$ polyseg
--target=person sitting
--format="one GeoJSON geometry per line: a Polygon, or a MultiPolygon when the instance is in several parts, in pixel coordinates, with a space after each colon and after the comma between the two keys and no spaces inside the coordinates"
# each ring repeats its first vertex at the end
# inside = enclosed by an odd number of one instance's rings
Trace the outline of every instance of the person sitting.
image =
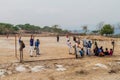
{"type": "Polygon", "coordinates": [[[113,49],[110,49],[109,55],[111,55],[112,57],[113,53],[113,49]]]}
{"type": "Polygon", "coordinates": [[[99,56],[104,56],[104,52],[102,46],[98,49],[99,51],[99,56]]]}
{"type": "Polygon", "coordinates": [[[103,53],[104,53],[103,47],[101,46],[100,48],[103,53]]]}
{"type": "Polygon", "coordinates": [[[105,55],[109,55],[109,52],[107,47],[106,50],[104,53],[105,55]]]}
{"type": "Polygon", "coordinates": [[[84,55],[84,51],[82,47],[81,50],[78,52],[80,52],[80,56],[83,57],[84,55]]]}

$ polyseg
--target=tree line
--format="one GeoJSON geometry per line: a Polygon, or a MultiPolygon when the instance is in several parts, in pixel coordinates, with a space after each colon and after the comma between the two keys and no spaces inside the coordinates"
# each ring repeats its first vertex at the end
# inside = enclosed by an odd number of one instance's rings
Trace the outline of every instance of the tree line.
{"type": "MultiPolygon", "coordinates": [[[[14,25],[6,23],[0,23],[0,34],[4,34],[2,35],[7,34],[18,34],[22,32],[26,33],[35,34],[39,34],[43,32],[48,32],[52,33],[65,34],[70,33],[68,32],[70,31],[61,29],[59,25],[47,26],[42,27],[34,25],[28,24],[22,24],[14,25]]],[[[96,33],[99,34],[103,35],[106,34],[113,34],[114,32],[114,26],[113,26],[109,24],[102,24],[101,26],[100,24],[98,30],[94,30],[92,31],[95,35],[96,33]]],[[[83,26],[83,30],[85,33],[86,34],[88,30],[88,26],[83,26]]]]}
{"type": "Polygon", "coordinates": [[[65,34],[69,32],[69,31],[61,29],[59,26],[60,25],[46,26],[42,27],[34,25],[28,24],[22,24],[14,25],[7,23],[0,23],[0,34],[4,34],[2,35],[7,34],[19,34],[21,31],[25,33],[35,34],[39,34],[43,32],[48,32],[61,34],[65,34]]]}

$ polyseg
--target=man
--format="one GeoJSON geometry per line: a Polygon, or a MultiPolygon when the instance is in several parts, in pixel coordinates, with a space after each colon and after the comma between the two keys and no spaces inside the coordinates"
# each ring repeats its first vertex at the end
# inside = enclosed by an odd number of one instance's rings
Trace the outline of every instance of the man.
{"type": "Polygon", "coordinates": [[[84,39],[83,40],[83,45],[84,53],[87,54],[87,42],[86,38],[84,39]]]}
{"type": "Polygon", "coordinates": [[[76,42],[76,36],[73,36],[73,41],[76,42]]]}
{"type": "Polygon", "coordinates": [[[113,39],[111,43],[113,47],[113,53],[114,51],[115,41],[113,39]]]}
{"type": "Polygon", "coordinates": [[[87,44],[87,55],[91,55],[91,49],[92,45],[91,41],[88,41],[87,44]]]}
{"type": "Polygon", "coordinates": [[[32,35],[31,34],[30,43],[30,57],[33,57],[34,45],[34,39],[32,35]]]}
{"type": "Polygon", "coordinates": [[[25,45],[23,41],[21,39],[20,44],[20,49],[19,47],[20,55],[20,63],[24,62],[23,61],[23,48],[25,48],[25,45]]]}
{"type": "Polygon", "coordinates": [[[71,49],[72,51],[72,45],[69,39],[67,42],[67,43],[69,50],[69,54],[72,54],[71,49]]]}
{"type": "Polygon", "coordinates": [[[59,42],[59,35],[57,35],[57,42],[59,42]]]}

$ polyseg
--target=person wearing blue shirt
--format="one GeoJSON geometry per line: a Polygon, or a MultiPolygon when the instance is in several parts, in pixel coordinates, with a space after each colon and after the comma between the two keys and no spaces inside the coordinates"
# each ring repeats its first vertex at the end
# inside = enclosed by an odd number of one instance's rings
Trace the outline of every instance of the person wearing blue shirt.
{"type": "Polygon", "coordinates": [[[39,48],[40,42],[38,38],[35,42],[35,44],[36,56],[39,55],[40,55],[40,51],[39,48]]]}
{"type": "Polygon", "coordinates": [[[34,39],[32,35],[31,34],[30,43],[30,57],[33,57],[34,45],[34,39]]]}
{"type": "Polygon", "coordinates": [[[87,44],[87,55],[91,55],[91,49],[92,45],[91,41],[88,41],[87,44]]]}

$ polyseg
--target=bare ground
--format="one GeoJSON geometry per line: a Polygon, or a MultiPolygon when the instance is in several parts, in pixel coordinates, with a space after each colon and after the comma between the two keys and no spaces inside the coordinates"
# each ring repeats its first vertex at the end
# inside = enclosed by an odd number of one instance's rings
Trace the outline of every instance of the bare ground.
{"type": "MultiPolygon", "coordinates": [[[[115,51],[114,56],[99,57],[91,56],[86,56],[83,58],[75,59],[74,57],[76,56],[72,55],[69,55],[68,53],[68,49],[66,45],[66,42],[65,37],[61,37],[59,43],[56,42],[56,38],[54,37],[39,37],[39,38],[41,42],[40,49],[41,55],[37,57],[29,57],[29,37],[24,37],[22,38],[26,45],[26,47],[24,51],[24,61],[28,61],[23,64],[17,63],[20,61],[15,57],[14,42],[14,37],[10,37],[9,39],[6,39],[6,37],[0,37],[0,67],[1,69],[5,69],[12,72],[10,73],[12,74],[6,74],[3,76],[1,76],[0,80],[120,80],[120,50],[119,39],[116,40],[116,43],[119,43],[115,45],[115,51]],[[28,66],[32,67],[37,66],[44,66],[45,68],[46,69],[36,72],[31,72],[30,69],[28,69],[24,72],[19,72],[14,69],[18,66],[20,65],[28,66]],[[67,70],[63,71],[57,71],[56,69],[56,65],[63,65],[63,67],[67,70]],[[104,64],[107,68],[100,67],[94,65],[99,64],[97,63],[104,64]],[[61,58],[69,58],[67,59],[59,59],[61,58]],[[30,61],[35,61],[33,62],[28,62],[30,61]],[[57,60],[52,60],[52,59],[56,59],[57,60]]],[[[99,45],[104,47],[105,48],[112,48],[111,43],[110,41],[99,41],[98,43],[99,45]]],[[[19,57],[19,50],[18,52],[18,59],[19,57]]],[[[19,48],[19,45],[18,46],[19,48]]]]}

